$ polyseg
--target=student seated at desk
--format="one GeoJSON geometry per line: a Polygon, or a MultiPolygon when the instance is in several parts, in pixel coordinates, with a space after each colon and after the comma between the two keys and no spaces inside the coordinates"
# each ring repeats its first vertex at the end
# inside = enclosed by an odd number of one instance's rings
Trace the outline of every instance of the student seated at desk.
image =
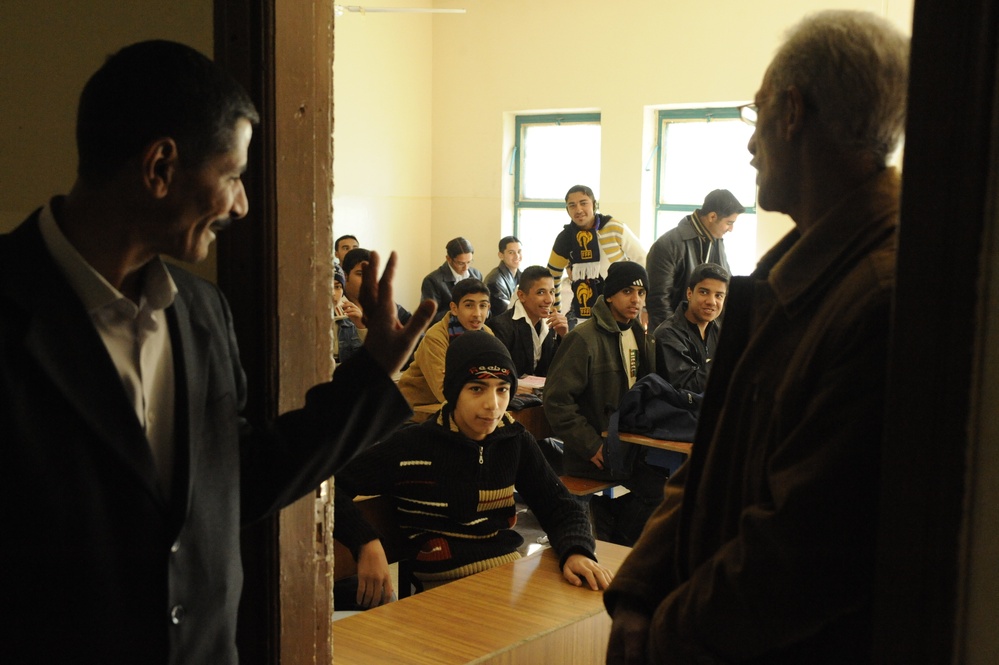
{"type": "Polygon", "coordinates": [[[686,300],[682,301],[670,317],[654,330],[656,349],[656,372],[678,390],[687,390],[697,393],[703,393],[707,380],[711,361],[719,339],[720,329],[718,319],[722,312],[730,275],[720,264],[704,263],[695,268],[690,278],[686,292],[686,300]]]}
{"type": "Polygon", "coordinates": [[[333,312],[334,316],[334,359],[338,366],[345,362],[360,349],[368,331],[363,321],[363,313],[361,309],[344,296],[345,274],[340,265],[334,264],[333,312]]]}
{"type": "Polygon", "coordinates": [[[514,306],[501,314],[490,319],[490,325],[495,335],[508,349],[515,363],[518,376],[532,375],[544,377],[554,356],[561,338],[568,333],[568,319],[554,308],[555,296],[554,280],[547,268],[540,266],[530,266],[522,273],[518,287],[514,306]]]}
{"type": "Polygon", "coordinates": [[[483,280],[482,273],[470,265],[474,259],[474,248],[468,240],[462,237],[455,237],[446,244],[446,256],[443,264],[424,278],[421,287],[421,297],[423,301],[429,299],[437,302],[438,308],[434,319],[435,323],[446,316],[448,310],[447,305],[451,298],[454,287],[463,280],[470,279],[483,280]]]}
{"type": "Polygon", "coordinates": [[[482,330],[492,335],[492,331],[485,323],[490,309],[490,294],[485,284],[478,279],[469,278],[458,282],[452,291],[448,314],[430,327],[414,352],[413,360],[403,373],[398,383],[399,389],[411,407],[439,404],[444,401],[444,380],[445,356],[450,342],[467,331],[482,330]]]}
{"type": "MultiPolygon", "coordinates": [[[[356,308],[360,301],[359,296],[363,281],[363,270],[370,260],[371,252],[365,248],[355,247],[345,254],[341,261],[341,266],[343,270],[345,281],[343,288],[345,298],[349,300],[356,308]]],[[[397,315],[400,322],[405,326],[412,314],[398,303],[395,303],[397,315]]]]}
{"type": "Polygon", "coordinates": [[[630,492],[620,498],[594,497],[591,502],[598,539],[629,546],[637,540],[648,518],[661,502],[667,475],[667,470],[645,463],[646,451],[640,451],[628,468],[615,472],[605,467],[603,432],[608,430],[611,415],[618,410],[622,398],[635,383],[653,369],[654,350],[638,317],[644,306],[648,277],[643,265],[630,261],[619,261],[610,265],[602,286],[603,292],[592,306],[592,318],[574,327],[563,339],[549,369],[543,396],[544,409],[554,435],[564,442],[563,466],[567,475],[622,483],[630,492]]]}
{"type": "Polygon", "coordinates": [[[350,500],[357,495],[392,495],[400,528],[412,547],[407,557],[415,577],[425,584],[434,585],[470,575],[519,558],[518,548],[524,539],[512,528],[516,521],[514,487],[536,515],[559,559],[566,581],[595,590],[607,587],[613,574],[597,562],[589,519],[582,505],[571,496],[543,458],[533,437],[505,411],[518,380],[509,354],[499,341],[483,332],[469,332],[455,339],[447,350],[444,386],[446,402],[436,418],[404,429],[353,459],[336,477],[334,537],[353,551],[358,563],[358,604],[376,607],[394,596],[388,565],[377,536],[350,500]]]}

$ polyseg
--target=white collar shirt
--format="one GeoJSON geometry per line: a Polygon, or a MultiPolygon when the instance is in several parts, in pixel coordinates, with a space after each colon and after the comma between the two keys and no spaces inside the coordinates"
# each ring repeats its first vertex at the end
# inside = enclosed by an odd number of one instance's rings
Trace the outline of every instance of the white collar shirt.
{"type": "Polygon", "coordinates": [[[513,320],[524,319],[531,331],[534,347],[534,366],[536,367],[542,352],[542,342],[547,337],[549,330],[548,322],[545,318],[540,319],[541,328],[540,333],[531,322],[522,302],[518,299],[515,303],[514,307],[513,320]]]}
{"type": "Polygon", "coordinates": [[[145,266],[142,293],[138,304],[131,301],[115,288],[91,266],[67,239],[55,221],[50,205],[46,205],[39,216],[40,230],[46,247],[86,309],[107,350],[121,380],[124,391],[147,438],[163,490],[169,496],[173,471],[175,412],[175,380],[172,347],[165,309],[172,305],[178,289],[161,259],[155,258],[145,266]]]}

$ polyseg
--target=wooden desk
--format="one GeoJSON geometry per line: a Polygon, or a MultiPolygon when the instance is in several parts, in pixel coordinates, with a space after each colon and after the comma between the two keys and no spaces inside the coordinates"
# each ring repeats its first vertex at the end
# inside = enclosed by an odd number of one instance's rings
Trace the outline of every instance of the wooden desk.
{"type": "Polygon", "coordinates": [[[535,405],[519,410],[510,412],[514,419],[523,424],[526,429],[538,440],[553,436],[552,430],[546,416],[542,405],[535,405]]]}
{"type": "MultiPolygon", "coordinates": [[[[574,665],[604,664],[611,621],[602,604],[602,593],[570,586],[563,578],[551,548],[543,552],[333,623],[334,661],[337,665],[423,664],[444,665],[470,663],[516,665],[527,663],[570,663],[574,665]]],[[[598,541],[597,554],[603,564],[615,572],[631,548],[598,541]]]]}
{"type": "MultiPolygon", "coordinates": [[[[692,443],[651,438],[643,435],[631,433],[619,432],[619,437],[621,441],[649,447],[681,453],[690,456],[692,448],[692,443]]],[[[606,439],[608,433],[604,431],[601,436],[606,439]]]]}

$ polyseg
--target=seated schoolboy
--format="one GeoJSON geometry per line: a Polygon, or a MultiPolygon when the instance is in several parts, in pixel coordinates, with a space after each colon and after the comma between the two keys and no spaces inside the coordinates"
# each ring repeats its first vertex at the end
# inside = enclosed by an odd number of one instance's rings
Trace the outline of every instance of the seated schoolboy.
{"type": "Polygon", "coordinates": [[[492,319],[510,309],[522,273],[519,267],[522,257],[522,243],[514,236],[507,236],[498,241],[500,263],[487,274],[483,281],[489,287],[491,294],[491,310],[490,315],[492,319]]]}
{"type": "Polygon", "coordinates": [[[712,357],[717,346],[720,330],[718,319],[722,312],[730,275],[720,264],[704,263],[695,268],[688,282],[685,301],[681,302],[671,316],[656,328],[653,335],[656,348],[656,372],[677,389],[703,393],[706,383],[712,357]]]}
{"type": "Polygon", "coordinates": [[[620,482],[631,491],[620,498],[593,500],[592,505],[598,538],[630,546],[637,540],[647,519],[662,500],[667,470],[646,463],[644,448],[624,476],[616,476],[604,467],[604,433],[608,428],[610,417],[619,407],[622,397],[637,380],[653,370],[654,350],[638,318],[644,306],[648,280],[645,268],[636,262],[620,261],[610,265],[602,292],[593,305],[591,317],[571,330],[563,339],[548,371],[543,397],[544,409],[554,435],[563,441],[563,463],[565,474],[620,482]]]}
{"type": "Polygon", "coordinates": [[[449,343],[466,331],[483,330],[492,335],[492,330],[484,324],[489,314],[490,298],[488,287],[479,279],[468,278],[460,281],[453,288],[448,313],[428,329],[415,351],[413,361],[406,369],[399,380],[398,387],[411,407],[438,404],[444,401],[443,383],[444,379],[445,357],[449,343]]]}
{"type": "Polygon", "coordinates": [[[447,305],[456,284],[465,279],[475,279],[483,281],[483,274],[471,265],[474,259],[474,248],[468,240],[462,237],[455,237],[447,243],[445,261],[441,266],[426,276],[421,285],[421,300],[431,299],[437,302],[438,308],[434,318],[435,322],[446,316],[448,310],[447,305]]]}
{"type": "Polygon", "coordinates": [[[493,316],[488,322],[494,334],[508,349],[513,359],[519,376],[530,375],[545,377],[561,338],[569,332],[566,318],[554,308],[555,295],[554,280],[546,267],[530,266],[522,272],[513,306],[498,316],[493,316]]]}
{"type": "Polygon", "coordinates": [[[346,361],[360,349],[366,336],[367,331],[363,321],[363,313],[360,308],[344,296],[345,275],[340,265],[334,264],[334,279],[333,302],[334,323],[333,350],[335,362],[339,365],[346,361]]]}
{"type": "MultiPolygon", "coordinates": [[[[344,293],[346,298],[356,307],[359,302],[360,289],[363,282],[363,269],[370,259],[371,251],[365,248],[355,247],[342,256],[341,265],[345,276],[344,293]]],[[[396,303],[397,317],[404,326],[412,314],[400,304],[396,303]]]]}
{"type": "Polygon", "coordinates": [[[391,438],[363,452],[336,475],[334,536],[352,551],[358,561],[358,603],[364,607],[380,605],[394,595],[383,547],[351,499],[357,495],[391,495],[400,528],[411,546],[407,556],[415,577],[429,587],[518,559],[522,538],[512,527],[516,521],[514,489],[533,510],[560,560],[563,577],[571,584],[597,590],[607,587],[613,574],[596,561],[591,525],[582,506],[571,496],[543,458],[533,437],[505,411],[517,383],[515,368],[506,348],[492,336],[477,330],[456,338],[447,349],[444,387],[446,402],[436,418],[401,430],[391,438]]]}

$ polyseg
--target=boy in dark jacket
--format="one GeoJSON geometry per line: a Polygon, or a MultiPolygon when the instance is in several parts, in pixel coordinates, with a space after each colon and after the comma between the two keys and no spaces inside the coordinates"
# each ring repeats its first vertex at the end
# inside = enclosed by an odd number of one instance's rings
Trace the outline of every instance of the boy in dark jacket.
{"type": "Polygon", "coordinates": [[[621,482],[630,490],[629,494],[612,500],[601,497],[593,503],[598,538],[630,546],[638,537],[648,517],[661,501],[667,470],[646,465],[643,453],[622,476],[605,468],[603,432],[607,431],[611,414],[618,410],[622,398],[635,382],[654,369],[654,355],[651,344],[638,318],[644,305],[648,279],[645,268],[636,262],[620,261],[611,265],[603,285],[604,294],[598,298],[592,309],[592,317],[574,328],[563,339],[548,371],[543,398],[545,412],[555,436],[564,442],[563,466],[569,475],[621,482]]]}
{"type": "Polygon", "coordinates": [[[555,294],[554,281],[546,267],[530,266],[522,273],[513,306],[498,316],[493,317],[488,321],[493,333],[508,349],[514,361],[518,376],[530,375],[544,377],[558,347],[559,341],[568,331],[568,324],[565,316],[554,308],[555,294]]]}
{"type": "Polygon", "coordinates": [[[377,607],[394,595],[387,561],[377,536],[350,499],[357,495],[391,495],[400,527],[412,547],[407,556],[415,576],[427,586],[450,581],[517,559],[523,539],[512,527],[516,521],[514,487],[535,513],[558,556],[567,582],[597,590],[607,587],[613,574],[595,561],[595,545],[587,515],[544,460],[534,438],[505,412],[512,392],[516,389],[517,377],[510,355],[499,341],[487,333],[470,331],[453,340],[447,351],[444,387],[446,402],[436,418],[404,430],[358,456],[336,476],[335,537],[352,550],[358,562],[358,604],[377,607]]]}

